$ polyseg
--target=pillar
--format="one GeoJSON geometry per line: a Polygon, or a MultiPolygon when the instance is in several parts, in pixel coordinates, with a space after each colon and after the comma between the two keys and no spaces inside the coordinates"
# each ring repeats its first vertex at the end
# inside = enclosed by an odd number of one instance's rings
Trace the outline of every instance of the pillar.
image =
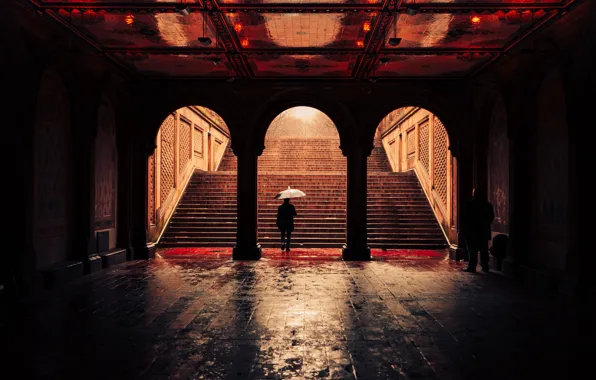
{"type": "Polygon", "coordinates": [[[261,247],[257,241],[257,183],[258,157],[261,152],[256,149],[252,143],[246,141],[241,144],[231,146],[237,158],[237,230],[236,245],[233,250],[233,260],[257,260],[261,258],[261,247]]]}
{"type": "Polygon", "coordinates": [[[370,249],[367,244],[367,159],[372,150],[372,147],[367,147],[355,146],[344,152],[347,159],[347,216],[346,242],[341,253],[344,260],[370,260],[371,256],[370,249]]]}
{"type": "Polygon", "coordinates": [[[95,235],[94,231],[95,211],[95,140],[97,129],[99,108],[101,92],[99,86],[93,86],[86,82],[85,87],[77,87],[70,97],[72,104],[71,109],[73,141],[73,213],[74,251],[75,259],[83,261],[84,273],[92,273],[101,269],[101,259],[96,253],[95,235]]]}

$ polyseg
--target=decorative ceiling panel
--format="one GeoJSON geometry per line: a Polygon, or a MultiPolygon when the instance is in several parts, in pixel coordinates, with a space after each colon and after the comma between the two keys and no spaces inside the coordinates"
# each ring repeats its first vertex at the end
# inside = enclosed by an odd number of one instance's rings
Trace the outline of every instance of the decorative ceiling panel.
{"type": "Polygon", "coordinates": [[[360,12],[338,13],[274,13],[244,12],[242,13],[227,13],[226,17],[236,33],[243,48],[328,48],[363,49],[366,35],[370,32],[374,17],[370,13],[360,12]]]}
{"type": "Polygon", "coordinates": [[[154,54],[114,54],[117,59],[124,62],[133,70],[137,70],[146,75],[151,76],[192,77],[227,77],[236,75],[224,54],[188,55],[178,54],[174,55],[154,54]]]}
{"type": "Polygon", "coordinates": [[[212,30],[208,21],[204,23],[203,16],[201,12],[194,12],[187,16],[176,13],[111,13],[102,10],[97,12],[89,10],[82,12],[76,10],[71,12],[62,10],[58,13],[65,23],[81,30],[105,48],[166,48],[170,47],[209,48],[216,48],[216,39],[215,34],[212,30]],[[204,36],[211,39],[210,45],[203,45],[197,39],[204,36]]]}
{"type": "Polygon", "coordinates": [[[149,4],[155,4],[157,5],[165,3],[169,4],[182,3],[186,3],[190,5],[199,4],[199,0],[183,0],[185,1],[177,0],[41,0],[40,3],[46,3],[50,4],[55,3],[75,3],[79,4],[88,3],[95,3],[102,4],[100,3],[118,4],[122,6],[128,5],[149,4]]]}
{"type": "Polygon", "coordinates": [[[402,4],[426,4],[430,3],[451,4],[484,4],[488,3],[493,4],[513,4],[517,5],[530,4],[556,4],[564,2],[560,0],[404,0],[402,4]]]}
{"type": "Polygon", "coordinates": [[[249,56],[249,61],[251,68],[257,77],[349,77],[357,61],[357,56],[346,54],[305,55],[259,54],[249,56]]]}
{"type": "Polygon", "coordinates": [[[410,48],[456,48],[460,49],[479,48],[502,48],[542,19],[548,14],[544,11],[530,12],[509,11],[511,12],[498,12],[494,14],[467,15],[443,13],[431,14],[419,14],[412,16],[405,14],[398,15],[394,25],[388,29],[388,37],[397,37],[402,39],[400,44],[396,47],[390,46],[387,41],[384,47],[389,49],[410,48]]]}
{"type": "Polygon", "coordinates": [[[464,55],[390,55],[381,57],[390,61],[383,65],[377,64],[376,68],[371,72],[370,77],[459,77],[464,76],[472,70],[490,59],[492,55],[486,54],[481,55],[477,54],[471,55],[468,54],[464,55]]]}
{"type": "Polygon", "coordinates": [[[223,4],[245,4],[249,5],[260,4],[285,4],[290,5],[313,4],[343,4],[347,5],[362,4],[369,4],[373,5],[377,4],[381,4],[382,0],[219,0],[218,3],[223,4]]]}

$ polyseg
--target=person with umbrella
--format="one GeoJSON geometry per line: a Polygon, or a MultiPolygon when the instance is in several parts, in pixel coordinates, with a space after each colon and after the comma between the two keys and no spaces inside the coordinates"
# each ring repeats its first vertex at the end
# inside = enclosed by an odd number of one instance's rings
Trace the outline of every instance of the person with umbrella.
{"type": "Polygon", "coordinates": [[[302,191],[288,187],[288,189],[281,192],[276,195],[275,199],[283,199],[284,203],[278,207],[276,224],[281,234],[281,250],[283,251],[290,252],[291,233],[294,231],[294,218],[297,214],[295,207],[290,202],[290,198],[302,197],[306,195],[302,191]]]}

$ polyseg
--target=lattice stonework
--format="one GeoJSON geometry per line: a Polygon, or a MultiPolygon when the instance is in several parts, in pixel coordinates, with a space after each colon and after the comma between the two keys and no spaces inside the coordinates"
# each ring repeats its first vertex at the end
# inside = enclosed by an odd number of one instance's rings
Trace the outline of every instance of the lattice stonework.
{"type": "Polygon", "coordinates": [[[161,164],[160,187],[160,199],[162,206],[170,193],[174,189],[175,183],[175,117],[171,114],[164,122],[161,127],[161,164]]]}
{"type": "Polygon", "coordinates": [[[407,146],[408,156],[415,153],[415,135],[414,130],[412,130],[407,133],[407,146]]]}
{"type": "Polygon", "coordinates": [[[185,120],[181,120],[180,124],[179,137],[179,173],[182,173],[189,161],[191,157],[192,151],[191,142],[192,144],[191,135],[191,124],[185,120]]]}
{"type": "Polygon", "coordinates": [[[202,157],[203,151],[203,131],[195,127],[194,132],[194,151],[198,156],[202,157]]]}
{"type": "Polygon", "coordinates": [[[446,131],[443,124],[439,119],[435,119],[434,138],[434,186],[442,201],[446,204],[447,200],[447,160],[448,140],[446,131]]]}
{"type": "Polygon", "coordinates": [[[429,123],[424,121],[419,127],[419,159],[424,168],[429,172],[429,123]]]}
{"type": "Polygon", "coordinates": [[[150,225],[155,225],[155,153],[148,157],[148,220],[150,225]]]}

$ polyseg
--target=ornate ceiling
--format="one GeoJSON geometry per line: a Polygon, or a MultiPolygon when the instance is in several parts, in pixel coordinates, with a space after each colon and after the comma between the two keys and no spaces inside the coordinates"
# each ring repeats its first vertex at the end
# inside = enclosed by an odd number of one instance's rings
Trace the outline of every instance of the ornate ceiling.
{"type": "Polygon", "coordinates": [[[177,0],[29,0],[33,5],[92,45],[97,50],[132,74],[152,78],[196,78],[307,79],[359,80],[462,77],[472,75],[493,62],[519,42],[567,10],[574,0],[177,0]]]}

